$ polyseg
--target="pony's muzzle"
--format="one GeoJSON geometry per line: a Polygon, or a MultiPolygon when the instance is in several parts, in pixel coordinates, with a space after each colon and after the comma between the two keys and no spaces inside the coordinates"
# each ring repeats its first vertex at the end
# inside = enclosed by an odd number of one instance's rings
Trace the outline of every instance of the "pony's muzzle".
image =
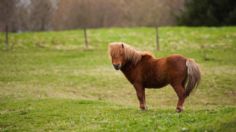
{"type": "Polygon", "coordinates": [[[113,64],[114,68],[117,70],[119,70],[121,68],[121,64],[113,64]]]}

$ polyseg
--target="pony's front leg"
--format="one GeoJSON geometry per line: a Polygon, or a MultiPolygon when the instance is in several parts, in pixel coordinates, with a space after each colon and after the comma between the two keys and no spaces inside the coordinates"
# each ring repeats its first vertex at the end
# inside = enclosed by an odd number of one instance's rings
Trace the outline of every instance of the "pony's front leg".
{"type": "Polygon", "coordinates": [[[143,88],[143,86],[139,84],[134,84],[134,89],[135,87],[136,92],[140,105],[140,109],[142,110],[146,110],[147,109],[145,99],[145,88],[143,88]]]}

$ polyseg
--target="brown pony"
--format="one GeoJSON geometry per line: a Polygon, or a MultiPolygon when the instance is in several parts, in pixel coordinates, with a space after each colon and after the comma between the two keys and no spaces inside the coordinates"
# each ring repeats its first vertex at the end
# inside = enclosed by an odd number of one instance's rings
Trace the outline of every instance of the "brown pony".
{"type": "Polygon", "coordinates": [[[160,88],[165,86],[169,84],[173,87],[178,97],[178,101],[176,111],[179,112],[183,111],[183,104],[186,97],[188,97],[192,90],[199,84],[201,77],[200,71],[198,66],[194,60],[184,57],[180,55],[171,55],[167,57],[158,59],[152,56],[150,53],[138,51],[126,44],[121,42],[114,42],[109,44],[108,51],[110,56],[112,60],[113,67],[117,70],[121,70],[126,77],[129,81],[134,87],[140,104],[140,108],[144,110],[146,109],[145,96],[145,88],[160,88]]]}

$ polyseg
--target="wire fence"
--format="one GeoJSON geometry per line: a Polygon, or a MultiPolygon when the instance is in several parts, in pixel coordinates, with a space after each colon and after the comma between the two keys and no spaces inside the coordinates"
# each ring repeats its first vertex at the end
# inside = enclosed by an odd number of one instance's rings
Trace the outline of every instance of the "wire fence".
{"type": "Polygon", "coordinates": [[[158,32],[157,28],[123,28],[125,29],[119,28],[109,29],[82,29],[67,31],[61,31],[57,32],[53,31],[45,32],[35,32],[13,33],[9,33],[8,46],[4,43],[6,42],[5,33],[0,33],[1,37],[0,38],[0,49],[6,49],[11,50],[17,48],[43,48],[59,50],[65,50],[88,49],[99,49],[106,48],[108,43],[116,41],[121,41],[126,43],[130,43],[135,46],[142,44],[148,49],[159,49],[158,32]]]}

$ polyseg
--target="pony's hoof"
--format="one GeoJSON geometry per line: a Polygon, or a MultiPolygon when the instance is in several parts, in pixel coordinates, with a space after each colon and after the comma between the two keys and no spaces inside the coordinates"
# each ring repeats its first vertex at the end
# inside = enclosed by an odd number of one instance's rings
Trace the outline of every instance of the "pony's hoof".
{"type": "Polygon", "coordinates": [[[144,111],[148,110],[147,106],[145,107],[140,107],[140,110],[144,111]]]}
{"type": "Polygon", "coordinates": [[[183,108],[178,107],[177,109],[176,107],[176,112],[181,113],[179,112],[183,112],[183,108]]]}

